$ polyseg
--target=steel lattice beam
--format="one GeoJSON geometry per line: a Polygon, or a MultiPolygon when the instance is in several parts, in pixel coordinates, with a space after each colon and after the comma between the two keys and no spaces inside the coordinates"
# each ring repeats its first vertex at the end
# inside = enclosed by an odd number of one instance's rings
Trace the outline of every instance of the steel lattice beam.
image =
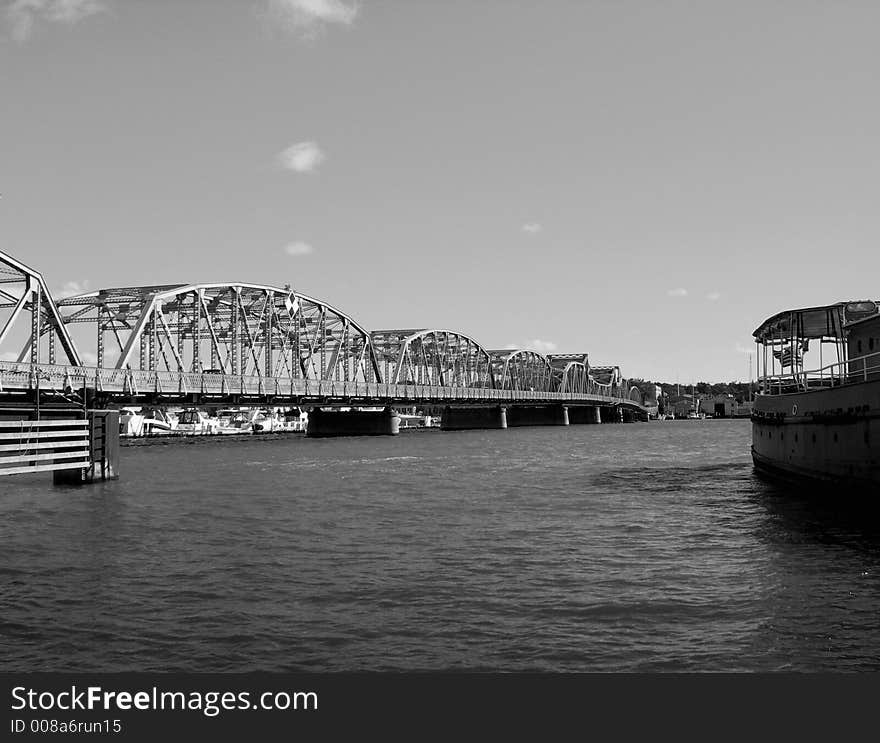
{"type": "Polygon", "coordinates": [[[344,313],[326,303],[283,287],[239,283],[174,285],[106,289],[65,299],[58,303],[65,312],[64,323],[91,323],[95,328],[98,366],[156,371],[209,372],[231,375],[343,381],[382,381],[367,332],[344,313]]]}
{"type": "Polygon", "coordinates": [[[386,380],[392,383],[453,387],[496,388],[490,355],[483,347],[471,338],[453,331],[434,329],[415,330],[388,330],[374,331],[371,335],[373,348],[386,380]]]}
{"type": "Polygon", "coordinates": [[[71,339],[41,274],[0,251],[0,316],[0,349],[7,347],[12,343],[24,345],[17,355],[17,362],[28,361],[33,364],[47,363],[56,364],[56,343],[60,343],[61,349],[69,365],[80,366],[80,356],[71,339]],[[25,329],[23,316],[29,316],[29,326],[25,329]]]}

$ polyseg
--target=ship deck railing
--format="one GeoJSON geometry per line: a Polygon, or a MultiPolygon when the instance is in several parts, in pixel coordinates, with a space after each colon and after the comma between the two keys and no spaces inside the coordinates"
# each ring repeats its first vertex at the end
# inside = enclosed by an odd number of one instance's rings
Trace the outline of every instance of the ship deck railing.
{"type": "Polygon", "coordinates": [[[785,374],[769,375],[759,378],[759,386],[763,394],[778,395],[799,393],[839,387],[880,379],[880,351],[842,361],[835,362],[817,369],[791,372],[785,374]]]}

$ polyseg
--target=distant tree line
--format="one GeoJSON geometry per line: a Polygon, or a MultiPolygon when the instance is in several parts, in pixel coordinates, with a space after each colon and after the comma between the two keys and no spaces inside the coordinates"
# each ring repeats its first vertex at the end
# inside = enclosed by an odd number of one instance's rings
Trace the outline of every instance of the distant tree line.
{"type": "MultiPolygon", "coordinates": [[[[746,382],[733,381],[717,383],[697,382],[694,386],[697,395],[732,395],[738,404],[742,404],[750,399],[750,384],[746,382]]],[[[673,383],[653,381],[635,378],[628,380],[630,384],[638,387],[643,394],[647,393],[649,389],[656,385],[660,387],[665,397],[672,399],[679,397],[686,397],[692,395],[692,388],[690,384],[683,384],[677,385],[673,383]]],[[[754,385],[751,390],[754,392],[754,385]]]]}

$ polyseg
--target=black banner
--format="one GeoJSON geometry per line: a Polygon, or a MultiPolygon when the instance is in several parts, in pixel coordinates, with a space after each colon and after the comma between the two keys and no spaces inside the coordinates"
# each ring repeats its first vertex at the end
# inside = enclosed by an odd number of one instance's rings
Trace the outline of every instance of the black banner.
{"type": "Polygon", "coordinates": [[[545,739],[645,735],[715,734],[723,732],[790,737],[796,730],[844,740],[859,733],[872,711],[875,676],[794,675],[458,674],[369,673],[315,674],[129,674],[3,674],[3,739],[14,740],[49,736],[117,740],[185,739],[192,736],[263,740],[346,733],[387,734],[418,739],[431,736],[531,732],[545,739]]]}

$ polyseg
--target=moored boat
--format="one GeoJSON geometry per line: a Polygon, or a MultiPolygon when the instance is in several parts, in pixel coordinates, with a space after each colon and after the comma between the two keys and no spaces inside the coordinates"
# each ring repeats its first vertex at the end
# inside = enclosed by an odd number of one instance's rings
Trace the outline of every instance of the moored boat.
{"type": "Polygon", "coordinates": [[[758,345],[759,387],[752,409],[752,457],[757,471],[771,476],[870,486],[880,485],[880,304],[873,301],[850,301],[826,306],[783,311],[767,319],[753,334],[758,345]]]}

